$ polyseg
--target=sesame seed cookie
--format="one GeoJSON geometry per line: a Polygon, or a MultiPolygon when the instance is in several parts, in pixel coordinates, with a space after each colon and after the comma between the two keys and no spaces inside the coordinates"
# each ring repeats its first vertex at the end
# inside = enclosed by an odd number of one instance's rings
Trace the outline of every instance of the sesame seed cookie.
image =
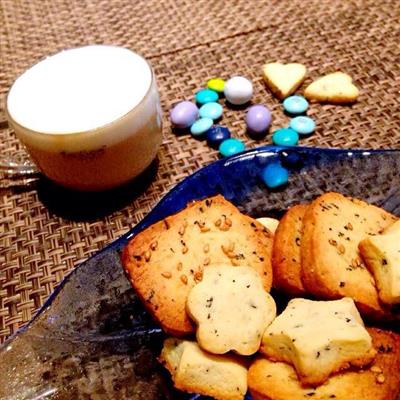
{"type": "Polygon", "coordinates": [[[265,290],[269,292],[272,282],[272,273],[271,258],[273,239],[273,234],[259,222],[243,214],[222,196],[218,195],[214,197],[192,203],[180,212],[154,224],[140,233],[131,240],[123,251],[122,262],[134,288],[150,313],[166,332],[176,336],[180,336],[194,332],[194,326],[187,314],[185,308],[188,295],[191,288],[202,279],[203,268],[223,264],[234,266],[250,266],[259,274],[265,290]]]}
{"type": "Polygon", "coordinates": [[[394,216],[382,209],[359,200],[346,197],[338,193],[329,192],[314,200],[308,207],[303,220],[303,234],[301,244],[302,281],[307,291],[319,299],[335,299],[347,296],[353,298],[361,314],[375,320],[380,320],[388,317],[388,310],[385,310],[379,300],[374,278],[365,265],[358,249],[359,242],[367,236],[377,234],[381,232],[396,220],[394,216]]]}

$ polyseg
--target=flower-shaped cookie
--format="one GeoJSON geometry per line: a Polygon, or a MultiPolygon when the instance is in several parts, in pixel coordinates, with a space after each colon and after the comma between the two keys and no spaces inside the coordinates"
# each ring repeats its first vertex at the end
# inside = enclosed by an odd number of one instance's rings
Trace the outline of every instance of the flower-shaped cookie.
{"type": "Polygon", "coordinates": [[[259,349],[262,336],[265,330],[276,316],[276,306],[274,300],[264,289],[259,275],[251,267],[234,267],[221,265],[205,268],[202,281],[191,290],[187,302],[187,311],[198,327],[197,332],[197,339],[200,346],[207,351],[216,354],[223,354],[232,350],[241,355],[251,355],[259,349]]]}

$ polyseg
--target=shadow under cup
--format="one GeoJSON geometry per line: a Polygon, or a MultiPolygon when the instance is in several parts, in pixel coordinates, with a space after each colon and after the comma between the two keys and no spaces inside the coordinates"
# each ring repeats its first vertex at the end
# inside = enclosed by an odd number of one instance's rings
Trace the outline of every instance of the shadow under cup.
{"type": "Polygon", "coordinates": [[[58,184],[71,189],[86,191],[100,191],[114,188],[130,181],[146,169],[156,157],[158,149],[162,141],[162,124],[160,100],[153,71],[152,72],[151,85],[143,99],[125,115],[103,126],[83,132],[55,134],[37,132],[20,125],[12,118],[7,109],[7,118],[16,135],[26,147],[34,162],[43,174],[58,184]]]}

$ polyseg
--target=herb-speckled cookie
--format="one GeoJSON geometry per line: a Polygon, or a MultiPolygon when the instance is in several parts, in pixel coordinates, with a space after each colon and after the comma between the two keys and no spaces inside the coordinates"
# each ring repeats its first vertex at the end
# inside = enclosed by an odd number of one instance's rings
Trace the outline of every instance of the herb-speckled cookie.
{"type": "Polygon", "coordinates": [[[241,355],[251,355],[258,351],[264,331],[276,316],[276,307],[273,297],[263,289],[261,278],[256,271],[249,267],[238,267],[234,268],[222,265],[204,269],[203,280],[191,289],[187,303],[187,311],[197,325],[197,341],[204,350],[216,354],[223,354],[232,350],[241,355]]]}
{"type": "MultiPolygon", "coordinates": [[[[380,299],[386,304],[391,305],[400,304],[400,233],[395,233],[370,236],[363,240],[359,244],[359,249],[363,259],[375,279],[380,299]]],[[[396,221],[395,225],[400,229],[400,223],[396,221]]]]}
{"type": "Polygon", "coordinates": [[[210,354],[204,351],[194,342],[172,338],[169,338],[164,341],[164,345],[159,360],[170,372],[176,388],[191,393],[196,393],[206,395],[218,400],[242,400],[247,390],[247,369],[244,361],[229,355],[216,355],[210,354]]]}
{"type": "Polygon", "coordinates": [[[301,269],[301,258],[300,249],[302,233],[303,219],[307,206],[301,204],[292,207],[287,211],[280,221],[277,230],[275,231],[272,260],[273,272],[273,284],[277,289],[281,290],[290,295],[295,296],[301,296],[307,294],[302,282],[301,269]]]}
{"type": "Polygon", "coordinates": [[[373,349],[371,338],[365,327],[353,300],[347,297],[339,300],[325,301],[318,301],[296,298],[291,300],[284,311],[278,316],[266,330],[262,339],[261,352],[272,360],[286,362],[294,366],[299,379],[303,385],[315,386],[323,384],[333,373],[352,367],[366,367],[374,358],[377,352],[373,349]]]}
{"type": "Polygon", "coordinates": [[[303,234],[301,242],[302,280],[306,290],[318,298],[327,299],[335,299],[348,296],[354,299],[362,315],[375,319],[387,318],[388,314],[379,301],[374,279],[362,260],[358,248],[359,242],[367,236],[377,234],[381,232],[396,220],[394,216],[382,209],[359,200],[346,197],[340,194],[331,192],[323,195],[314,200],[308,207],[303,220],[303,234]]]}
{"type": "Polygon", "coordinates": [[[151,226],[133,238],[124,250],[122,258],[123,264],[134,288],[150,313],[166,332],[178,336],[194,332],[194,326],[185,310],[186,302],[190,289],[202,279],[203,268],[223,264],[234,266],[250,266],[258,273],[266,291],[270,290],[272,282],[271,254],[273,237],[272,233],[257,221],[239,212],[239,210],[221,196],[217,196],[190,204],[182,211],[151,226]]]}
{"type": "Polygon", "coordinates": [[[372,328],[368,330],[372,338],[374,347],[378,353],[371,366],[362,370],[347,370],[331,376],[323,385],[312,387],[306,387],[302,386],[293,367],[283,362],[274,362],[264,358],[259,358],[251,365],[248,375],[248,384],[253,400],[302,400],[306,399],[321,400],[358,400],[362,399],[375,400],[397,400],[400,393],[400,376],[399,372],[400,364],[400,336],[387,331],[372,328]]]}

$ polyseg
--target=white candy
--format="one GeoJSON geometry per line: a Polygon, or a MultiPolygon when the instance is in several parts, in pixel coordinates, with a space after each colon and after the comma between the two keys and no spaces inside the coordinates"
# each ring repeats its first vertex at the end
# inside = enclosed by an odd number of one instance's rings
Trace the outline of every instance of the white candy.
{"type": "Polygon", "coordinates": [[[244,77],[240,76],[235,76],[230,79],[225,83],[224,92],[226,99],[232,104],[237,105],[241,105],[249,102],[253,94],[253,87],[251,81],[244,77]]]}

